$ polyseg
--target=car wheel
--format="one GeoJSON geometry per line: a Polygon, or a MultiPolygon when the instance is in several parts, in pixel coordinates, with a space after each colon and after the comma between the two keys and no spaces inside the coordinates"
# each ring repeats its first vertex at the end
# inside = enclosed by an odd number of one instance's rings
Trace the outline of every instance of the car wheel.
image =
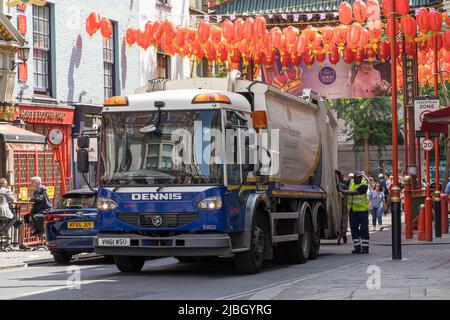
{"type": "Polygon", "coordinates": [[[72,255],[67,253],[52,253],[54,259],[57,264],[69,264],[72,258],[72,255]]]}
{"type": "Polygon", "coordinates": [[[140,272],[142,269],[145,263],[146,259],[146,257],[138,256],[114,256],[114,260],[117,267],[121,272],[131,273],[132,272],[140,272]]]}

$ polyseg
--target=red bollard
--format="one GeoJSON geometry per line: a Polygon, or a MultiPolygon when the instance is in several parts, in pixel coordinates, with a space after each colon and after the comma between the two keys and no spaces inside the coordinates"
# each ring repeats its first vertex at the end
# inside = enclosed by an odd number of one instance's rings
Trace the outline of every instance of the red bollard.
{"type": "Polygon", "coordinates": [[[448,233],[448,201],[447,196],[445,193],[441,193],[441,233],[444,234],[448,233]]]}
{"type": "Polygon", "coordinates": [[[413,238],[412,215],[412,180],[410,176],[406,176],[404,179],[404,201],[405,223],[405,239],[411,239],[413,238]]]}
{"type": "Polygon", "coordinates": [[[418,240],[423,241],[424,241],[426,237],[425,236],[425,205],[423,204],[420,205],[419,216],[419,225],[418,240]]]}

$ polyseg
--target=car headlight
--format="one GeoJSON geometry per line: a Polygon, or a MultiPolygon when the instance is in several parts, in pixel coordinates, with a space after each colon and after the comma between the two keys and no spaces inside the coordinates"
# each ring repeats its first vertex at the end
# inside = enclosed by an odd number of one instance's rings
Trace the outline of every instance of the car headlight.
{"type": "Polygon", "coordinates": [[[101,197],[100,196],[97,200],[96,206],[99,211],[110,211],[116,209],[118,206],[118,204],[114,201],[110,199],[101,197]]]}
{"type": "Polygon", "coordinates": [[[222,201],[220,196],[212,196],[214,197],[209,197],[198,202],[198,208],[203,209],[212,210],[216,210],[221,209],[222,205],[222,201]]]}

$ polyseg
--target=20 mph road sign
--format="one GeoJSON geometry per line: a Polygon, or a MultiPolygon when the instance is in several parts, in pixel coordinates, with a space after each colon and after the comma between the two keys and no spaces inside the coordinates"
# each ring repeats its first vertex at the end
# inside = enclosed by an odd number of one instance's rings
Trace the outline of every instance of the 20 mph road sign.
{"type": "Polygon", "coordinates": [[[433,149],[434,145],[433,141],[430,139],[425,139],[422,144],[423,149],[426,151],[431,151],[433,149]]]}

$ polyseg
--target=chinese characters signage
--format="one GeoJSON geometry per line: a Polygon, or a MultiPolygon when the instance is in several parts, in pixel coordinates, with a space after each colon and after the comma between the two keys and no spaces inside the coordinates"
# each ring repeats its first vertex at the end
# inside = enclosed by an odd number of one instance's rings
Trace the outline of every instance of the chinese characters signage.
{"type": "Polygon", "coordinates": [[[408,109],[408,107],[412,107],[414,106],[415,84],[414,71],[415,64],[414,57],[406,56],[405,55],[404,62],[404,67],[405,65],[404,72],[404,78],[405,100],[405,105],[408,109]]]}

